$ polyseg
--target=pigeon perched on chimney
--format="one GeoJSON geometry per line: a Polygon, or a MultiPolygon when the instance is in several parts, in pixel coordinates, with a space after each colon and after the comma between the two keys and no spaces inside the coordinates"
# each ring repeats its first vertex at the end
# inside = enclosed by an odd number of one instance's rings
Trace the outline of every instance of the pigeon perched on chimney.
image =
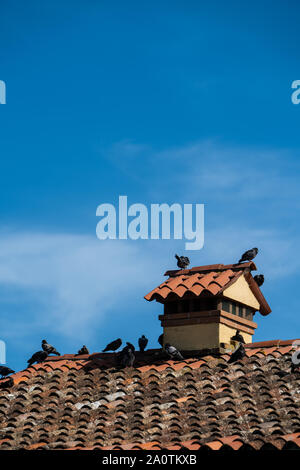
{"type": "Polygon", "coordinates": [[[239,345],[231,355],[228,361],[228,363],[233,363],[243,358],[245,355],[246,354],[245,349],[243,343],[240,343],[239,345]]]}
{"type": "Polygon", "coordinates": [[[174,360],[182,360],[183,358],[183,357],[179,351],[173,346],[172,346],[168,343],[166,343],[165,346],[165,350],[169,357],[174,360]]]}
{"type": "Polygon", "coordinates": [[[264,275],[260,274],[261,275],[255,275],[254,278],[255,281],[259,287],[263,285],[264,281],[264,275]]]}
{"type": "Polygon", "coordinates": [[[45,351],[39,351],[35,353],[34,353],[32,357],[27,361],[30,367],[35,362],[40,363],[44,361],[48,356],[48,353],[45,351]]]}
{"type": "Polygon", "coordinates": [[[258,253],[258,248],[252,248],[244,253],[238,263],[238,264],[243,262],[246,261],[250,261],[254,259],[258,253]]]}
{"type": "Polygon", "coordinates": [[[102,352],[112,351],[116,351],[121,345],[122,344],[122,340],[119,338],[116,340],[115,340],[108,344],[102,352]]]}
{"type": "Polygon", "coordinates": [[[15,372],[15,371],[5,366],[0,366],[0,372],[1,378],[5,377],[15,372]]]}
{"type": "Polygon", "coordinates": [[[148,339],[144,336],[146,335],[142,335],[139,339],[138,341],[140,352],[144,352],[145,349],[148,343],[148,339]]]}
{"type": "Polygon", "coordinates": [[[176,254],[175,253],[175,257],[177,260],[177,266],[182,269],[186,269],[190,262],[189,258],[184,256],[179,256],[176,254]]]}
{"type": "Polygon", "coordinates": [[[164,335],[162,334],[161,334],[158,339],[158,342],[161,346],[163,348],[164,335]]]}
{"type": "Polygon", "coordinates": [[[83,345],[81,349],[78,351],[77,355],[84,355],[89,354],[89,351],[85,345],[83,345]]]}
{"type": "Polygon", "coordinates": [[[42,348],[48,355],[53,354],[59,356],[60,356],[60,354],[53,346],[48,343],[47,342],[46,340],[42,340],[42,348]]]}
{"type": "Polygon", "coordinates": [[[241,335],[239,330],[236,330],[236,331],[235,335],[231,337],[231,340],[236,341],[240,343],[245,343],[243,336],[241,335]]]}

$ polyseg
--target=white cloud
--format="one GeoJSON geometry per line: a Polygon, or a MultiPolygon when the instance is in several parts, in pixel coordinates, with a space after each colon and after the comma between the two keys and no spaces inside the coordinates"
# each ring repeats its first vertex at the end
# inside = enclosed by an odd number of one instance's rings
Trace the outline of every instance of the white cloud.
{"type": "MultiPolygon", "coordinates": [[[[162,281],[164,270],[175,268],[174,252],[181,250],[184,244],[180,241],[151,241],[139,242],[114,240],[110,241],[100,241],[95,237],[80,235],[31,233],[8,233],[0,235],[0,286],[9,286],[17,296],[17,301],[12,299],[0,299],[17,303],[19,310],[25,311],[17,323],[14,317],[2,315],[2,331],[12,329],[15,337],[23,336],[26,329],[40,331],[51,331],[67,337],[92,338],[94,330],[110,315],[116,321],[117,315],[127,310],[128,305],[133,305],[158,283],[162,281]],[[31,296],[33,311],[27,312],[23,305],[31,296]]],[[[231,226],[226,228],[211,230],[206,233],[206,241],[204,249],[199,252],[187,252],[193,265],[217,263],[232,263],[238,260],[239,255],[246,249],[256,245],[262,249],[257,258],[257,264],[268,280],[285,277],[300,269],[300,261],[293,256],[293,243],[284,241],[281,234],[265,230],[251,230],[231,226]]]]}
{"type": "MultiPolygon", "coordinates": [[[[40,304],[41,311],[28,313],[33,327],[36,321],[39,327],[44,326],[63,334],[70,335],[76,334],[83,337],[87,335],[87,330],[92,330],[93,321],[99,324],[106,314],[118,305],[123,308],[122,302],[126,303],[130,297],[145,294],[148,287],[148,281],[145,272],[149,275],[154,266],[154,259],[151,253],[143,250],[139,244],[127,243],[119,241],[99,241],[96,237],[80,235],[29,233],[8,233],[0,235],[0,285],[9,286],[32,295],[40,304]]],[[[7,319],[8,323],[13,324],[13,319],[7,319]]],[[[22,303],[22,294],[19,299],[22,303]]]]}
{"type": "Polygon", "coordinates": [[[154,198],[177,195],[177,199],[183,198],[198,201],[199,193],[216,200],[233,200],[239,197],[244,202],[275,199],[296,204],[299,198],[299,179],[300,165],[294,150],[282,149],[251,148],[226,145],[216,141],[210,140],[195,142],[183,146],[173,147],[158,151],[148,146],[139,144],[128,140],[124,140],[113,145],[102,154],[116,165],[120,171],[124,172],[128,180],[143,181],[146,174],[152,183],[145,188],[150,196],[154,198]]]}
{"type": "MultiPolygon", "coordinates": [[[[170,149],[160,152],[127,141],[115,145],[108,156],[116,162],[124,156],[120,167],[130,175],[134,167],[134,178],[142,178],[146,171],[151,175],[148,196],[155,196],[152,202],[186,202],[207,202],[203,195],[211,202],[206,207],[206,224],[204,249],[199,252],[185,252],[191,259],[192,265],[235,262],[243,251],[256,245],[261,249],[256,261],[260,271],[264,273],[269,280],[283,278],[300,270],[299,259],[294,255],[297,235],[281,222],[291,209],[288,204],[276,212],[277,221],[263,222],[271,208],[264,202],[268,199],[277,204],[284,199],[293,200],[293,195],[299,193],[295,181],[297,171],[285,171],[280,152],[225,148],[211,142],[197,143],[180,148],[170,149]],[[242,209],[239,213],[231,215],[235,205],[242,209]],[[261,213],[259,225],[256,212],[260,209],[261,213]],[[249,210],[249,205],[253,200],[254,204],[249,210]]],[[[176,268],[173,256],[176,251],[183,254],[184,241],[99,241],[95,235],[76,235],[57,233],[14,233],[7,231],[0,232],[0,287],[7,286],[15,290],[20,311],[25,297],[31,297],[41,309],[29,313],[32,328],[49,329],[59,334],[87,338],[93,333],[93,325],[99,326],[112,313],[132,304],[162,279],[164,269],[176,268]]],[[[19,336],[26,327],[26,318],[21,318],[17,326],[19,336]]],[[[2,314],[8,329],[16,320],[2,314]]]]}

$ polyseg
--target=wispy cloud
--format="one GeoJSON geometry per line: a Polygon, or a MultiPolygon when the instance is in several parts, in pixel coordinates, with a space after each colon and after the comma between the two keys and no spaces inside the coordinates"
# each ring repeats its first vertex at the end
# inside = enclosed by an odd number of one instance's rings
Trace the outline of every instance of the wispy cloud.
{"type": "MultiPolygon", "coordinates": [[[[138,274],[147,270],[148,274],[155,265],[151,254],[144,251],[139,244],[111,241],[100,242],[96,237],[80,235],[29,233],[24,233],[0,235],[0,286],[12,289],[19,293],[19,302],[25,301],[30,294],[33,303],[38,301],[38,309],[28,312],[31,328],[49,328],[67,336],[75,334],[79,337],[87,337],[87,329],[92,333],[93,329],[91,325],[100,323],[108,313],[123,301],[129,300],[134,291],[143,293],[147,289],[146,278],[138,274]]],[[[9,329],[15,321],[11,318],[6,318],[6,324],[9,329]]]]}
{"type": "MultiPolygon", "coordinates": [[[[292,219],[293,204],[297,204],[298,199],[292,196],[299,193],[296,183],[298,163],[286,170],[280,152],[248,149],[235,149],[210,142],[198,143],[157,152],[145,145],[139,145],[126,141],[115,145],[107,155],[117,164],[123,156],[121,168],[130,175],[133,171],[136,178],[142,178],[146,170],[151,176],[151,183],[148,187],[148,201],[199,202],[206,204],[205,239],[204,249],[199,252],[188,252],[192,265],[234,262],[244,250],[256,245],[261,249],[256,262],[268,279],[283,279],[299,271],[300,261],[294,254],[299,232],[285,222],[292,219]]],[[[5,310],[7,306],[16,305],[20,311],[28,303],[27,315],[19,315],[17,324],[14,328],[14,335],[21,335],[29,327],[26,322],[29,317],[31,331],[48,329],[61,335],[87,338],[93,334],[94,327],[99,327],[111,314],[115,319],[121,305],[132,304],[161,279],[163,271],[176,266],[173,257],[175,251],[183,252],[184,243],[180,241],[99,241],[95,234],[77,235],[62,233],[11,232],[7,230],[0,232],[0,276],[2,329],[8,336],[16,320],[5,310]]]]}
{"type": "Polygon", "coordinates": [[[149,187],[150,194],[156,194],[158,189],[160,195],[171,193],[183,196],[196,197],[201,193],[205,197],[214,199],[225,198],[233,199],[238,196],[243,198],[244,202],[251,200],[278,198],[286,200],[299,196],[299,183],[300,165],[295,150],[281,149],[271,149],[252,147],[230,146],[217,141],[209,140],[196,142],[179,147],[173,147],[158,151],[146,145],[141,145],[132,141],[126,140],[115,144],[109,149],[102,153],[131,178],[143,180],[146,173],[152,181],[149,187]]]}
{"type": "MultiPolygon", "coordinates": [[[[26,331],[50,331],[67,337],[76,336],[78,340],[92,337],[95,327],[99,328],[109,315],[116,320],[118,313],[123,312],[126,305],[133,304],[162,279],[164,269],[175,268],[174,253],[183,247],[180,241],[170,241],[166,251],[166,241],[125,242],[117,241],[100,241],[95,238],[81,235],[28,233],[0,235],[0,286],[2,290],[6,288],[10,294],[6,296],[1,295],[2,333],[6,336],[19,336],[26,335],[26,331]],[[5,307],[15,305],[16,310],[21,309],[22,313],[17,323],[15,317],[5,313],[5,307]]],[[[261,230],[249,230],[232,226],[230,230],[211,230],[206,233],[206,242],[204,250],[197,253],[188,253],[193,265],[216,263],[233,263],[244,249],[257,245],[261,248],[258,263],[268,279],[281,278],[289,275],[300,269],[300,261],[293,256],[293,243],[283,240],[279,233],[261,230]]]]}

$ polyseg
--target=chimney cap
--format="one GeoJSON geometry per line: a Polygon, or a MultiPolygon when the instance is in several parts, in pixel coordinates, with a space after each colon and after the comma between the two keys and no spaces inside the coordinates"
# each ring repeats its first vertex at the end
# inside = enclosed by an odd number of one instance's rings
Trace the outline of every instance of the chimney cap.
{"type": "Polygon", "coordinates": [[[223,265],[225,264],[216,264],[200,266],[193,267],[188,269],[184,269],[170,270],[166,271],[164,275],[171,277],[184,274],[186,275],[196,273],[206,273],[212,271],[216,272],[223,271],[231,269],[233,271],[247,270],[248,271],[256,271],[257,267],[253,261],[248,262],[232,264],[223,265]]]}
{"type": "Polygon", "coordinates": [[[223,291],[236,282],[243,275],[248,284],[250,289],[260,305],[259,311],[264,317],[272,311],[259,287],[253,278],[251,272],[253,270],[257,270],[256,266],[251,260],[250,262],[224,265],[225,264],[219,264],[200,266],[187,269],[168,271],[164,274],[170,277],[155,288],[144,297],[148,301],[156,300],[161,303],[165,303],[169,295],[174,298],[174,294],[180,300],[188,293],[198,297],[205,291],[207,291],[214,296],[218,296],[222,295],[223,291]]]}

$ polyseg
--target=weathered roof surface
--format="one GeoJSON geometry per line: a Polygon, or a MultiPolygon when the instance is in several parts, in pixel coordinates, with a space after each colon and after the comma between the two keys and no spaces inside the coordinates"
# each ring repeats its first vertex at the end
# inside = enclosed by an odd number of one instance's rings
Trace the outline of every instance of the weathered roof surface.
{"type": "MultiPolygon", "coordinates": [[[[160,350],[151,350],[137,354],[136,368],[116,369],[114,354],[104,353],[82,356],[68,355],[48,358],[44,363],[33,366],[12,376],[14,383],[12,388],[0,388],[0,449],[61,449],[91,448],[110,449],[219,449],[230,447],[234,449],[251,447],[256,449],[272,447],[281,448],[300,447],[300,372],[281,377],[277,374],[282,370],[290,371],[292,348],[292,341],[276,341],[246,345],[246,358],[234,364],[226,364],[230,355],[198,357],[196,353],[180,362],[165,359],[160,350]]],[[[7,384],[9,379],[3,379],[0,384],[7,384]]]]}
{"type": "Polygon", "coordinates": [[[149,301],[156,300],[163,303],[169,297],[182,298],[187,294],[191,294],[199,297],[203,292],[208,292],[215,296],[220,295],[225,289],[238,280],[240,276],[244,274],[250,288],[260,304],[260,312],[264,315],[270,314],[271,310],[259,287],[254,280],[251,274],[250,270],[256,270],[256,266],[253,262],[227,265],[219,264],[194,267],[190,269],[168,271],[164,274],[170,277],[164,281],[145,296],[145,299],[149,301]]]}

